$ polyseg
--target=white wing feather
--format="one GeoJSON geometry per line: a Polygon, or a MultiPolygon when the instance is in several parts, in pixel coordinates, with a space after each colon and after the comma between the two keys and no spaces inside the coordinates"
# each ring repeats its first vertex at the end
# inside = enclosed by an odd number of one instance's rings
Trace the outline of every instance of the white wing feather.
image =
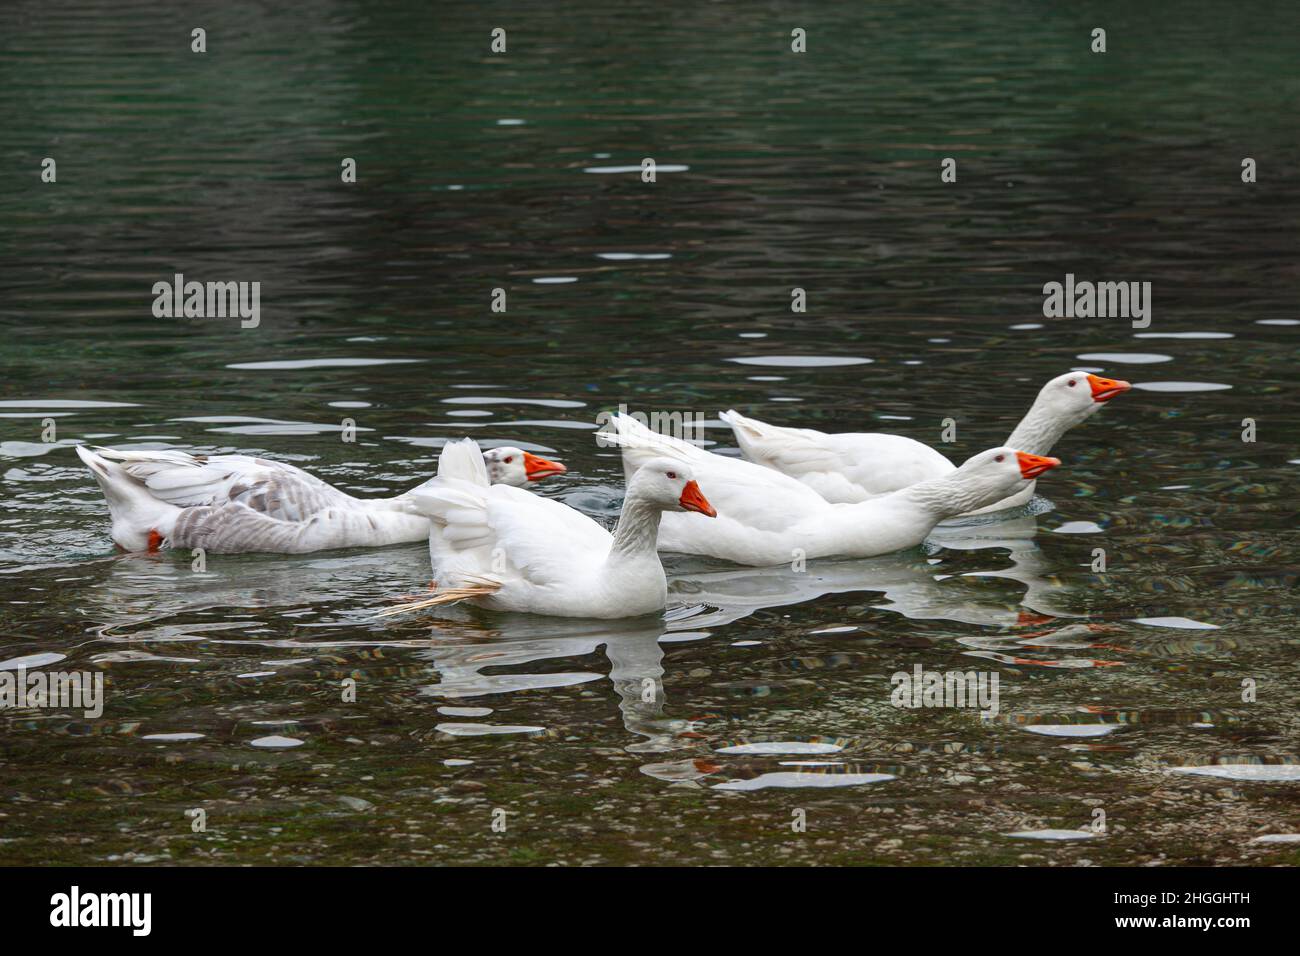
{"type": "Polygon", "coordinates": [[[761,465],[798,479],[830,502],[849,503],[867,500],[951,472],[955,467],[947,458],[924,443],[902,436],[879,433],[828,434],[819,431],[775,426],[728,411],[720,415],[731,426],[746,457],[761,465]]]}
{"type": "Polygon", "coordinates": [[[490,580],[510,585],[513,575],[536,587],[573,579],[576,564],[599,563],[607,556],[612,537],[598,522],[565,505],[507,485],[480,487],[451,478],[435,488],[421,489],[410,494],[411,509],[429,518],[434,527],[429,540],[435,580],[442,586],[457,586],[467,579],[490,580]]]}
{"type": "MultiPolygon", "coordinates": [[[[612,420],[616,429],[615,442],[622,445],[625,468],[632,471],[653,457],[665,456],[688,462],[702,491],[718,513],[715,523],[694,521],[695,533],[707,537],[723,534],[724,528],[734,522],[745,528],[778,531],[805,517],[825,512],[829,505],[817,493],[794,478],[741,459],[713,454],[695,445],[672,437],[656,434],[629,416],[619,415],[612,420]]],[[[662,526],[677,525],[680,515],[665,513],[662,526]]]]}
{"type": "Polygon", "coordinates": [[[180,508],[238,503],[272,518],[284,521],[301,521],[327,508],[352,506],[356,500],[308,473],[291,465],[242,455],[194,456],[175,450],[149,451],[131,451],[97,448],[97,453],[106,459],[120,462],[124,472],[145,487],[157,499],[180,508]]]}
{"type": "Polygon", "coordinates": [[[815,430],[780,427],[745,417],[732,410],[719,413],[719,418],[730,426],[746,458],[753,462],[793,476],[799,476],[810,471],[830,471],[840,466],[839,457],[824,444],[827,434],[815,430]]]}
{"type": "Polygon", "coordinates": [[[443,448],[438,460],[437,477],[458,479],[469,483],[486,487],[490,484],[480,447],[472,439],[466,438],[459,441],[447,443],[443,448]]]}

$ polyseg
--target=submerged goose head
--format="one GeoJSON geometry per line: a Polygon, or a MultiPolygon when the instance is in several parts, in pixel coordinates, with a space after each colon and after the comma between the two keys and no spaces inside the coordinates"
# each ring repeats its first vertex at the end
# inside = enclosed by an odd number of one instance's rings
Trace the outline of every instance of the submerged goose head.
{"type": "Polygon", "coordinates": [[[655,457],[644,463],[636,472],[629,487],[629,497],[648,503],[659,510],[672,512],[691,511],[716,518],[716,511],[705,497],[695,479],[691,468],[687,463],[663,457],[655,457]]]}
{"type": "Polygon", "coordinates": [[[494,484],[503,484],[521,488],[531,481],[535,481],[554,475],[565,473],[567,469],[564,465],[532,454],[516,447],[507,446],[487,450],[482,453],[490,482],[494,484]]]}

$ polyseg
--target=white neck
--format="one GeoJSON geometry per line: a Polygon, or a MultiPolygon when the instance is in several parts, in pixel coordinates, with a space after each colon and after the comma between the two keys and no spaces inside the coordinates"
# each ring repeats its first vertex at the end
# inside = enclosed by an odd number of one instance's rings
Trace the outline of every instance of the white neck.
{"type": "Polygon", "coordinates": [[[908,502],[915,507],[941,520],[963,514],[980,508],[1015,492],[1018,489],[1000,490],[995,498],[989,498],[989,486],[986,482],[966,480],[955,472],[948,475],[912,485],[895,493],[899,498],[908,502]]]}
{"type": "Polygon", "coordinates": [[[1046,405],[1035,402],[1013,431],[1005,444],[1013,449],[1035,455],[1047,455],[1055,444],[1073,424],[1048,409],[1046,405]]]}
{"type": "Polygon", "coordinates": [[[632,492],[625,499],[623,509],[613,536],[610,557],[643,557],[648,554],[657,557],[657,538],[662,510],[632,492]]]}

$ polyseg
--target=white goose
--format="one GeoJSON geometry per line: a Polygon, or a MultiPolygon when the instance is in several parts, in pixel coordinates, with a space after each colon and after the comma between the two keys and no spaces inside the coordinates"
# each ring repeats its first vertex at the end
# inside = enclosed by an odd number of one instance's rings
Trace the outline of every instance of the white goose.
{"type": "Polygon", "coordinates": [[[406,508],[430,520],[430,555],[438,590],[432,598],[391,608],[380,616],[467,600],[490,609],[570,617],[608,618],[629,617],[663,610],[666,603],[666,578],[655,547],[662,513],[691,511],[715,517],[688,465],[675,460],[648,458],[628,487],[618,525],[612,534],[591,518],[563,504],[507,486],[489,484],[475,442],[467,439],[444,447],[439,464],[440,481],[408,493],[406,508]]]}
{"type": "MultiPolygon", "coordinates": [[[[953,472],[957,466],[936,450],[911,438],[881,433],[827,434],[816,430],[775,426],[728,411],[719,416],[730,426],[747,460],[798,479],[831,503],[859,502],[953,472]]],[[[1037,399],[1006,441],[1006,446],[1037,456],[1046,456],[1066,431],[1096,413],[1104,403],[1132,387],[1128,382],[1103,378],[1088,373],[1070,372],[1052,379],[1040,390],[1037,399]]],[[[979,510],[994,511],[1026,504],[1034,493],[1033,481],[1010,497],[979,510]]]]}
{"type": "MultiPolygon", "coordinates": [[[[300,469],[285,463],[241,455],[194,456],[177,450],[129,451],[76,446],[77,453],[91,471],[108,501],[114,543],[128,551],[199,547],[214,553],[269,552],[290,554],[329,549],[387,545],[423,540],[429,533],[429,522],[403,507],[409,492],[391,498],[357,499],[300,469]]],[[[514,486],[566,471],[564,466],[510,446],[487,451],[481,456],[491,480],[514,486]]],[[[435,477],[412,491],[438,481],[435,477]]]]}
{"type": "Polygon", "coordinates": [[[870,557],[919,545],[940,521],[987,505],[1021,489],[1060,461],[1004,447],[980,452],[949,473],[864,502],[834,505],[794,478],[743,460],[712,454],[688,442],[654,433],[628,415],[617,415],[601,437],[622,447],[625,474],[633,477],[651,461],[666,459],[686,463],[709,491],[718,509],[718,520],[706,526],[681,520],[681,515],[664,514],[659,533],[659,550],[712,556],[747,565],[766,566],[788,563],[795,559],[833,556],[870,557]]]}

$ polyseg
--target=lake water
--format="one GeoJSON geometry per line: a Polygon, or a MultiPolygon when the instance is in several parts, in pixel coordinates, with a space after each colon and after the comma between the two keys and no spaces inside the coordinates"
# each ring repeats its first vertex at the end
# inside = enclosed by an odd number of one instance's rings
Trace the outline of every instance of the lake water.
{"type": "Polygon", "coordinates": [[[0,862],[355,863],[1298,863],[1294,844],[1250,841],[1300,829],[1296,601],[1297,352],[1297,14],[1295,5],[1110,4],[1104,17],[1018,5],[819,4],[814,11],[690,4],[367,4],[219,5],[195,15],[139,3],[45,5],[24,0],[0,6],[0,499],[0,664],[104,673],[104,716],[35,708],[0,710],[0,862]],[[947,529],[911,554],[766,571],[669,558],[674,607],[664,619],[603,623],[494,615],[468,609],[379,621],[374,615],[430,579],[425,546],[298,556],[210,556],[199,574],[187,553],[123,555],[111,546],[105,502],[71,444],[253,454],[293,462],[357,495],[396,494],[431,474],[441,444],[464,435],[560,458],[571,471],[535,489],[612,522],[623,494],[617,453],[595,446],[596,416],[614,408],[702,413],[718,452],[737,453],[715,413],[729,407],[782,425],[899,432],[938,445],[944,418],[957,422],[954,460],[1004,440],[1044,380],[1077,366],[1136,385],[1066,437],[1029,513],[947,529]],[[173,277],[261,282],[261,320],[154,318],[152,285],[173,277]],[[1152,321],[1044,317],[1042,287],[1066,277],[1152,283],[1152,321]],[[894,708],[890,676],[916,668],[997,673],[1001,710],[894,708]],[[1102,811],[1106,830],[1077,841],[1006,835],[1092,827],[1102,811]],[[1096,25],[1108,27],[1108,53],[1088,51],[1096,25]],[[507,29],[507,53],[489,52],[494,26],[507,29]],[[807,30],[808,53],[790,52],[792,28],[807,30]],[[940,181],[942,158],[957,159],[957,182],[940,181]],[[190,52],[190,30],[202,26],[208,52],[190,52]],[[357,183],[340,182],[343,158],[356,159],[357,183]],[[57,160],[57,182],[41,182],[42,158],[57,160]],[[1257,161],[1258,182],[1242,183],[1242,158],[1257,161]]]}

